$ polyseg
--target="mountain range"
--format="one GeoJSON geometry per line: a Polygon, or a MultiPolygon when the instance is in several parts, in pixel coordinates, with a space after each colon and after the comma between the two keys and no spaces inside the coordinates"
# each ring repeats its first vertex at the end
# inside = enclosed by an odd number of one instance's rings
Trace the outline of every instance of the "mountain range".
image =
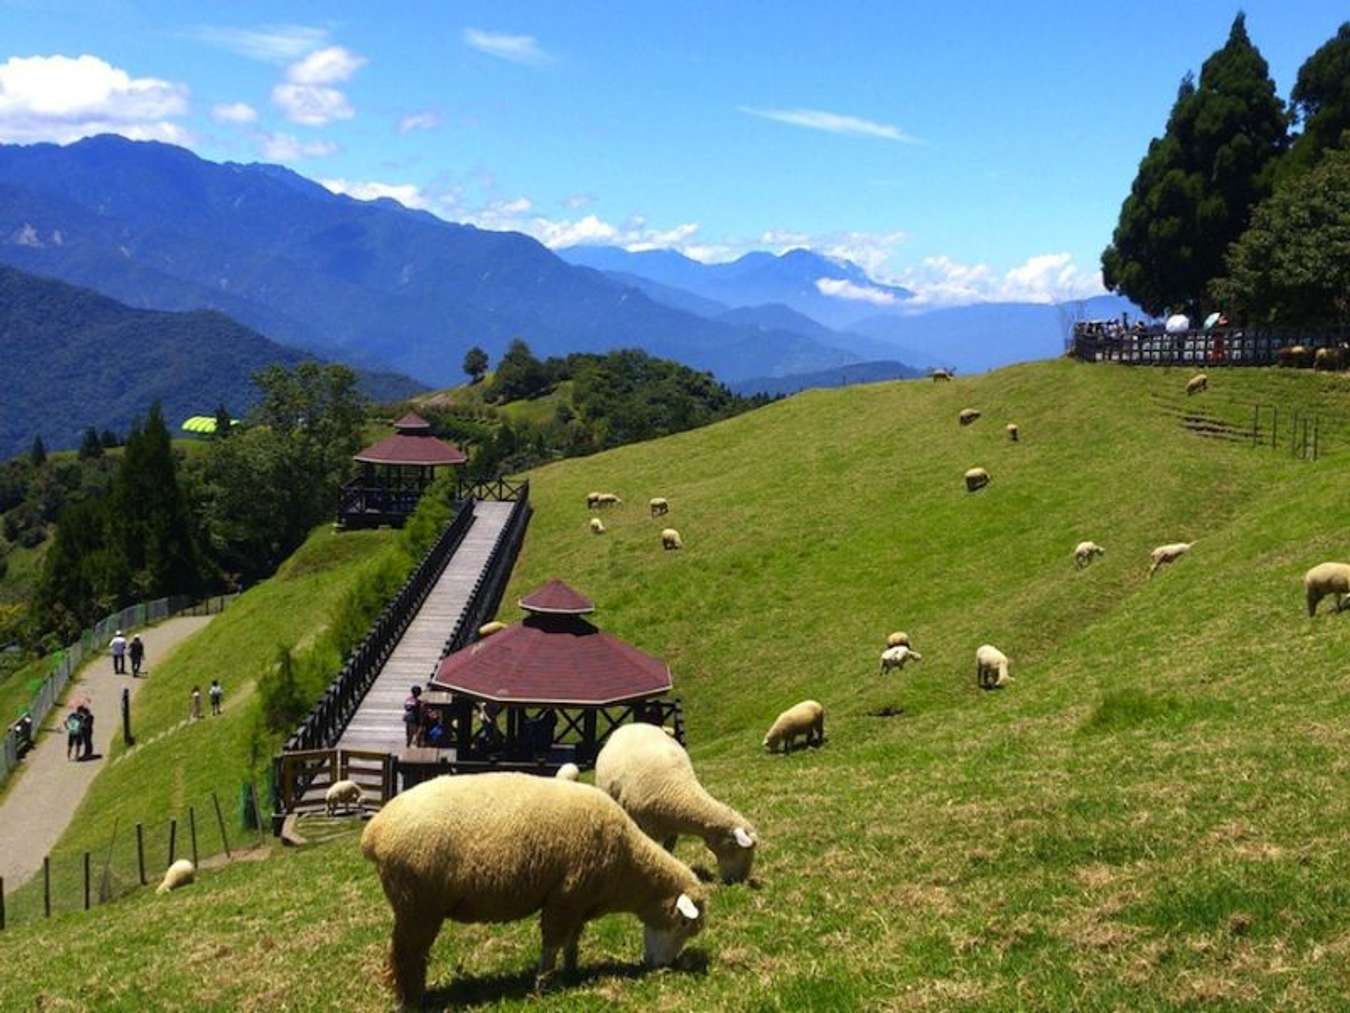
{"type": "MultiPolygon", "coordinates": [[[[86,426],[121,434],[158,399],[172,428],[190,414],[212,414],[219,403],[239,415],[257,399],[251,376],[256,370],[273,363],[291,366],[313,356],[275,343],[214,310],[171,312],[131,308],[92,291],[0,266],[0,360],[4,365],[4,393],[0,400],[0,461],[28,449],[38,434],[49,449],[77,446],[86,426]]],[[[363,391],[381,401],[404,398],[425,388],[402,376],[361,373],[363,391]]]]}

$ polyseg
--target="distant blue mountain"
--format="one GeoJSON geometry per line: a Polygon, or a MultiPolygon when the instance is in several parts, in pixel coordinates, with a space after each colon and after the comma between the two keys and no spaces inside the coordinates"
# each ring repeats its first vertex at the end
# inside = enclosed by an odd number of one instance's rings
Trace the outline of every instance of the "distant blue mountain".
{"type": "Polygon", "coordinates": [[[366,365],[389,364],[424,381],[444,385],[458,378],[464,350],[477,343],[495,358],[512,338],[523,337],[540,356],[632,346],[714,372],[723,380],[840,365],[858,356],[800,335],[744,328],[664,305],[633,286],[563,261],[530,237],[449,223],[389,200],[364,202],[336,194],[280,166],[210,162],[170,145],[100,135],[68,145],[0,145],[0,263],[93,288],[135,308],[220,310],[277,341],[366,365]]]}
{"type": "Polygon", "coordinates": [[[762,393],[773,396],[793,394],[807,389],[844,386],[900,379],[910,379],[925,375],[924,372],[897,361],[874,361],[857,363],[826,370],[775,377],[763,377],[740,381],[730,385],[734,392],[743,395],[762,393]]]}

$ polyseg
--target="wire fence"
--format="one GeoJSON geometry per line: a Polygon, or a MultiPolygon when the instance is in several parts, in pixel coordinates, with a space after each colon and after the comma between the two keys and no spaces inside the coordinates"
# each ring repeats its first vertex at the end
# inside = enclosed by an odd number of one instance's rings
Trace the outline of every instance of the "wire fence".
{"type": "Polygon", "coordinates": [[[237,594],[214,596],[198,602],[186,596],[172,596],[136,604],[109,615],[84,631],[76,641],[54,654],[50,672],[30,699],[24,717],[7,728],[0,742],[0,784],[4,781],[18,764],[22,755],[33,742],[47,715],[59,700],[71,677],[87,659],[105,647],[117,630],[130,630],[180,614],[205,615],[221,611],[237,594]]]}
{"type": "Polygon", "coordinates": [[[257,788],[252,782],[242,785],[236,806],[229,793],[211,792],[192,798],[166,817],[150,823],[111,822],[107,836],[86,850],[64,850],[46,857],[42,867],[22,884],[0,883],[0,929],[58,915],[92,909],[143,888],[157,888],[173,861],[187,858],[198,868],[203,860],[220,858],[227,861],[240,851],[265,844],[264,832],[258,817],[257,788]]]}

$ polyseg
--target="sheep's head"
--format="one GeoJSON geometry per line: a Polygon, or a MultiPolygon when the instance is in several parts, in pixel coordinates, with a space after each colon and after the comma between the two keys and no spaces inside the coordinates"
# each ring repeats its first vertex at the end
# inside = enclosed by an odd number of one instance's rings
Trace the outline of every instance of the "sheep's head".
{"type": "Polygon", "coordinates": [[[687,940],[701,931],[705,921],[706,893],[701,887],[693,887],[662,907],[660,915],[645,923],[644,930],[644,964],[650,967],[664,967],[674,962],[687,940]]]}
{"type": "Polygon", "coordinates": [[[730,830],[716,831],[707,838],[707,844],[717,858],[720,877],[725,884],[741,883],[749,877],[755,856],[757,837],[753,829],[743,825],[739,825],[730,830]]]}

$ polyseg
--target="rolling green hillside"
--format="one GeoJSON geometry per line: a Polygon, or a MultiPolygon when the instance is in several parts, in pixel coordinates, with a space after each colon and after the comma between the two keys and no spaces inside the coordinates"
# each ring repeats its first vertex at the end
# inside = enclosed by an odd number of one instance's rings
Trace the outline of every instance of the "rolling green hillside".
{"type": "MultiPolygon", "coordinates": [[[[433,954],[430,981],[438,1003],[496,1008],[777,1010],[883,1008],[1173,1008],[1198,1003],[1313,1009],[1337,1005],[1350,982],[1350,795],[1350,615],[1305,616],[1300,576],[1312,563],[1349,557],[1350,380],[1343,376],[1226,369],[1189,406],[1241,425],[1255,400],[1322,412],[1322,461],[1193,435],[1153,395],[1176,401],[1188,373],[1059,363],[1026,365],[943,385],[923,381],[810,392],[701,430],[542,468],[530,476],[537,510],[506,603],[550,576],[564,577],[598,601],[597,624],[670,661],[685,706],[692,755],[706,786],[754,820],[763,840],[753,885],[716,889],[708,926],[682,971],[633,976],[641,932],[634,919],[606,919],[582,940],[582,978],[535,1000],[530,995],[537,928],[448,926],[433,954]],[[829,709],[824,748],[767,756],[759,740],[779,710],[809,696],[829,709]],[[1014,683],[995,693],[975,689],[974,651],[989,641],[1012,657],[1014,683]],[[905,628],[924,661],[883,679],[876,671],[886,633],[905,628]],[[613,490],[627,501],[604,514],[608,535],[590,535],[584,499],[588,490],[613,490]],[[1148,551],[1158,543],[1196,540],[1192,554],[1147,580],[1148,551]],[[1083,538],[1105,545],[1106,557],[1079,573],[1070,554],[1083,538]],[[960,476],[975,464],[992,473],[988,489],[967,495],[960,476]],[[651,520],[644,504],[654,494],[671,499],[670,517],[651,520]],[[679,528],[685,550],[661,552],[659,530],[679,528]],[[973,406],[985,416],[960,429],[957,410],[973,406]],[[1008,443],[1004,422],[1018,422],[1023,441],[1008,443]]],[[[0,1006],[42,995],[77,1007],[262,1006],[381,1008],[377,971],[391,920],[374,876],[348,836],[312,851],[227,870],[170,900],[148,897],[13,933],[0,1006]],[[236,970],[217,976],[183,954],[236,970]]],[[[683,840],[678,854],[699,867],[713,864],[703,845],[683,840]]]]}

